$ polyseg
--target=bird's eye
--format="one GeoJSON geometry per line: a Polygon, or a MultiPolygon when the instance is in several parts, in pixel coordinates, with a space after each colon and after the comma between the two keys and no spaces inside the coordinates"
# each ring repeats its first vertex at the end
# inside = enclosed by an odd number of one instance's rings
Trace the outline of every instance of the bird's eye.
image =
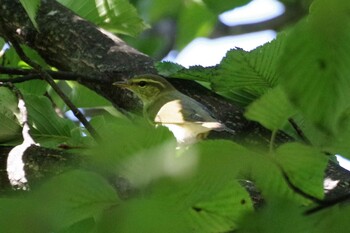
{"type": "Polygon", "coordinates": [[[140,81],[138,84],[139,87],[145,87],[147,84],[148,83],[144,81],[140,81]]]}

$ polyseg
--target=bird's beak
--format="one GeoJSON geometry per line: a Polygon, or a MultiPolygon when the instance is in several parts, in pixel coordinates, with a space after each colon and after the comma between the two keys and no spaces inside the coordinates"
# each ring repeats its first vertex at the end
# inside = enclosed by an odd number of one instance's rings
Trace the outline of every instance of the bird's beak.
{"type": "Polygon", "coordinates": [[[112,85],[122,88],[126,88],[130,86],[129,85],[128,81],[117,81],[119,82],[114,82],[112,85]]]}

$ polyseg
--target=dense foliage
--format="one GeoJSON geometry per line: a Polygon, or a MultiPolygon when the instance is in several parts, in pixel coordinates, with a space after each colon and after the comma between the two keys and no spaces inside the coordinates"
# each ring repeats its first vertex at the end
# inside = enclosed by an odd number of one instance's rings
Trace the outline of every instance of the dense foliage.
{"type": "MultiPolygon", "coordinates": [[[[245,117],[262,125],[271,131],[271,138],[265,149],[242,145],[230,140],[204,140],[185,149],[176,150],[176,141],[167,128],[151,126],[139,116],[133,115],[127,117],[113,108],[110,102],[83,86],[71,81],[56,81],[77,107],[87,110],[94,108],[104,109],[108,114],[93,116],[90,121],[92,125],[102,137],[102,143],[96,143],[83,128],[71,119],[60,117],[56,112],[65,113],[69,109],[44,81],[36,80],[15,84],[25,100],[32,137],[40,146],[57,149],[62,145],[71,148],[69,152],[84,157],[84,165],[45,180],[20,195],[10,193],[0,198],[0,232],[7,232],[175,232],[301,232],[347,232],[349,204],[335,205],[307,215],[308,211],[321,204],[324,197],[324,173],[330,158],[337,153],[350,159],[350,126],[349,121],[350,91],[350,3],[346,0],[316,0],[310,5],[309,14],[297,23],[280,32],[275,40],[248,52],[238,48],[230,50],[219,64],[213,67],[191,67],[187,69],[176,64],[161,61],[156,64],[159,73],[176,78],[196,80],[245,109],[245,117]],[[115,176],[127,180],[132,188],[126,199],[118,195],[115,186],[118,181],[109,182],[115,176]],[[243,184],[246,179],[252,181],[264,200],[257,208],[243,184]],[[296,140],[276,146],[275,135],[281,129],[296,140]],[[296,123],[310,143],[306,142],[290,124],[291,119],[296,123]]],[[[249,0],[231,1],[134,0],[129,2],[125,0],[86,1],[60,0],[61,3],[74,10],[77,14],[114,33],[122,33],[127,41],[136,48],[156,57],[161,54],[164,38],[154,34],[143,34],[137,37],[140,32],[167,18],[175,19],[177,26],[174,48],[181,49],[194,38],[200,36],[209,36],[218,20],[218,14],[250,2],[249,0]]],[[[0,142],[2,146],[14,146],[22,143],[22,124],[19,120],[18,97],[13,89],[3,85],[0,89],[0,142]]],[[[11,47],[0,59],[2,66],[29,68],[11,47]]],[[[36,11],[41,1],[21,1],[34,24],[36,11]]],[[[24,51],[34,60],[47,69],[55,69],[46,64],[32,49],[23,46],[24,51]]],[[[307,8],[310,1],[299,1],[307,8]]],[[[298,1],[280,1],[287,5],[298,1]]],[[[0,44],[4,46],[5,40],[0,38],[0,44]]],[[[10,78],[1,73],[0,78],[10,78]]]]}

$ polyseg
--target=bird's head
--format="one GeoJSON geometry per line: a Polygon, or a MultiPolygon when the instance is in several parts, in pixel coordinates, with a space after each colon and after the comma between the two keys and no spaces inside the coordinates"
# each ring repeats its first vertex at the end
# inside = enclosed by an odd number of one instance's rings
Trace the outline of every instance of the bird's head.
{"type": "Polygon", "coordinates": [[[148,104],[153,102],[158,99],[160,95],[168,92],[169,91],[175,90],[173,86],[166,80],[160,76],[156,75],[148,74],[147,75],[137,76],[130,79],[126,81],[122,81],[113,83],[113,85],[130,90],[134,93],[142,100],[144,104],[148,104]]]}

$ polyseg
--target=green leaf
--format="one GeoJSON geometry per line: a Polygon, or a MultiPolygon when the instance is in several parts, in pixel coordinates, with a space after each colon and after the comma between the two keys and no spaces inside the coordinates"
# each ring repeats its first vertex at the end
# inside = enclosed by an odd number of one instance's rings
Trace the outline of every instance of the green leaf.
{"type": "Polygon", "coordinates": [[[168,233],[191,232],[183,216],[179,213],[177,208],[172,208],[174,205],[165,201],[156,199],[139,198],[137,199],[130,199],[127,201],[116,207],[112,208],[102,216],[101,221],[97,222],[96,232],[111,233],[140,233],[140,229],[142,233],[158,233],[164,232],[168,233]]]}
{"type": "Polygon", "coordinates": [[[259,210],[247,215],[243,216],[239,223],[240,228],[238,232],[243,233],[284,233],[307,232],[319,233],[322,231],[313,231],[314,227],[319,225],[318,222],[319,221],[323,222],[319,216],[316,221],[312,216],[306,216],[302,212],[306,209],[300,207],[300,204],[284,199],[281,195],[270,202],[265,202],[263,206],[259,210]]]}
{"type": "Polygon", "coordinates": [[[38,10],[41,3],[41,0],[33,0],[29,1],[25,0],[20,0],[20,2],[23,7],[27,13],[31,21],[36,29],[39,30],[38,26],[36,22],[36,15],[38,10]]]}
{"type": "Polygon", "coordinates": [[[190,66],[189,69],[185,69],[181,70],[171,76],[174,77],[184,79],[197,81],[201,82],[209,82],[213,76],[214,78],[217,73],[216,66],[210,67],[205,67],[201,66],[197,65],[199,66],[190,66]]]}
{"type": "Polygon", "coordinates": [[[160,62],[156,64],[157,71],[162,75],[171,77],[197,81],[210,82],[208,81],[217,74],[216,70],[218,70],[216,66],[211,67],[195,66],[191,66],[188,68],[186,68],[182,66],[175,63],[169,62],[160,62]]]}
{"type": "Polygon", "coordinates": [[[219,91],[229,91],[233,92],[236,90],[246,89],[253,90],[258,98],[263,93],[269,88],[276,86],[278,79],[276,71],[276,67],[281,48],[284,41],[284,36],[282,33],[278,38],[249,52],[243,50],[238,48],[229,51],[221,62],[218,68],[218,76],[212,78],[212,85],[214,90],[219,91]]]}
{"type": "Polygon", "coordinates": [[[18,110],[17,105],[18,105],[18,101],[16,97],[8,88],[4,87],[0,87],[0,142],[4,142],[9,141],[13,139],[21,137],[21,126],[16,116],[18,114],[18,110]]]}
{"type": "Polygon", "coordinates": [[[345,0],[328,1],[324,0],[318,0],[313,4],[310,15],[307,20],[302,22],[293,29],[287,37],[284,50],[279,63],[279,67],[281,82],[284,87],[289,98],[302,112],[312,122],[322,130],[327,133],[336,133],[338,121],[342,113],[349,107],[350,91],[350,69],[348,64],[350,63],[350,45],[348,42],[350,39],[350,18],[348,11],[350,7],[350,3],[345,0]]]}
{"type": "Polygon", "coordinates": [[[52,105],[49,100],[45,97],[40,97],[29,94],[26,94],[24,97],[26,105],[29,115],[29,120],[32,131],[31,132],[32,136],[40,143],[45,143],[46,146],[50,146],[55,147],[59,144],[66,143],[71,140],[73,136],[71,131],[76,128],[73,122],[67,119],[60,118],[53,109],[52,105]]]}
{"type": "Polygon", "coordinates": [[[290,180],[294,185],[302,190],[306,193],[322,200],[324,196],[324,190],[323,186],[326,167],[328,163],[328,159],[326,155],[317,150],[317,149],[300,144],[296,143],[287,143],[278,148],[276,152],[276,159],[286,173],[290,180]]]}
{"type": "Polygon", "coordinates": [[[245,113],[245,115],[248,119],[256,121],[263,125],[265,127],[273,131],[283,128],[288,121],[288,119],[296,113],[294,108],[289,101],[285,93],[281,87],[279,85],[273,89],[269,91],[264,95],[250,105],[248,107],[245,113]]]}
{"type": "Polygon", "coordinates": [[[111,106],[111,103],[100,95],[84,86],[75,82],[69,82],[69,86],[71,87],[71,91],[69,91],[68,95],[75,106],[79,108],[85,108],[102,107],[111,106]]]}
{"type": "Polygon", "coordinates": [[[182,9],[179,15],[178,24],[178,31],[176,43],[177,48],[181,49],[187,45],[191,41],[197,37],[208,36],[217,20],[215,16],[203,3],[195,1],[191,1],[186,3],[182,9]]]}
{"type": "Polygon", "coordinates": [[[156,128],[144,119],[140,119],[135,117],[133,121],[121,118],[111,118],[99,117],[92,119],[91,124],[104,139],[95,149],[89,152],[89,157],[93,162],[97,168],[106,171],[116,172],[121,170],[132,179],[135,178],[134,182],[141,185],[152,179],[163,175],[165,167],[151,167],[153,162],[160,161],[167,159],[166,154],[171,154],[175,153],[176,142],[174,137],[170,131],[164,127],[158,127],[156,128]],[[139,169],[123,169],[129,167],[129,165],[139,169]],[[142,164],[145,163],[150,166],[142,164]],[[144,176],[139,176],[141,174],[144,176]]]}
{"type": "Polygon", "coordinates": [[[280,34],[274,41],[265,44],[249,52],[243,50],[238,48],[229,51],[223,59],[216,69],[216,75],[213,75],[210,81],[213,90],[224,96],[240,103],[245,106],[265,93],[267,90],[276,86],[278,82],[278,76],[276,71],[278,58],[281,51],[281,48],[284,42],[284,34],[280,34]]]}
{"type": "MultiPolygon", "coordinates": [[[[237,229],[238,225],[236,223],[238,219],[242,216],[253,211],[253,205],[248,193],[238,182],[231,182],[224,188],[217,190],[216,194],[215,194],[210,197],[191,204],[188,210],[187,216],[189,223],[196,232],[228,232],[226,231],[237,229]]],[[[191,194],[201,196],[200,192],[191,194]]],[[[197,191],[205,192],[205,189],[197,191]]]]}
{"type": "Polygon", "coordinates": [[[126,218],[134,218],[127,220],[129,224],[123,223],[123,226],[134,229],[132,222],[138,226],[144,225],[145,232],[152,232],[148,229],[153,229],[153,232],[164,232],[155,227],[162,227],[159,223],[159,218],[164,222],[175,224],[175,230],[178,226],[174,223],[173,214],[177,216],[175,219],[180,224],[182,231],[177,230],[173,232],[224,232],[235,229],[237,226],[235,223],[241,215],[253,210],[252,203],[246,190],[235,180],[240,170],[246,169],[250,166],[245,162],[249,161],[250,152],[244,148],[232,142],[219,140],[217,141],[204,141],[195,146],[174,152],[170,150],[162,150],[158,147],[150,151],[150,154],[143,153],[129,158],[128,163],[124,164],[129,172],[125,175],[132,184],[137,184],[137,175],[141,180],[161,167],[165,170],[157,178],[153,177],[152,182],[148,182],[146,191],[138,201],[141,209],[144,204],[152,205],[147,209],[158,210],[152,214],[153,220],[146,216],[151,213],[140,213],[131,215],[132,211],[127,208],[123,214],[129,213],[126,218]],[[145,214],[146,221],[145,223],[141,215],[145,214]],[[159,153],[158,159],[154,159],[157,152],[159,153]],[[154,213],[163,217],[156,218],[154,213]],[[219,154],[216,152],[220,150],[219,154]]]}
{"type": "Polygon", "coordinates": [[[75,1],[65,0],[60,0],[59,2],[71,9],[81,16],[108,30],[113,33],[120,33],[128,35],[135,36],[148,27],[142,20],[138,15],[136,9],[130,4],[128,0],[79,0],[75,1]]]}
{"type": "Polygon", "coordinates": [[[68,227],[82,220],[91,218],[101,214],[105,210],[119,203],[120,201],[115,190],[106,180],[96,173],[79,170],[74,170],[60,175],[49,180],[45,183],[37,190],[35,190],[33,200],[40,201],[42,210],[47,219],[52,221],[56,229],[60,229],[68,227]]]}
{"type": "Polygon", "coordinates": [[[342,130],[334,137],[327,137],[324,141],[319,147],[323,149],[325,151],[329,152],[333,154],[338,154],[349,159],[350,159],[350,147],[349,143],[350,139],[350,109],[348,109],[342,117],[339,124],[340,125],[342,126],[342,130]]]}
{"type": "Polygon", "coordinates": [[[184,67],[176,63],[169,62],[165,61],[166,62],[157,62],[155,65],[155,66],[157,70],[160,75],[169,76],[173,76],[171,75],[178,73],[176,72],[183,70],[181,69],[185,69],[184,67]]]}
{"type": "Polygon", "coordinates": [[[238,0],[234,1],[218,0],[203,0],[204,2],[210,10],[218,14],[235,8],[238,7],[248,4],[252,0],[238,0]]]}
{"type": "Polygon", "coordinates": [[[15,233],[27,233],[48,232],[52,232],[51,222],[46,219],[41,210],[42,203],[34,202],[25,198],[6,198],[2,197],[0,200],[1,209],[0,210],[0,232],[15,233]],[[42,220],[45,219],[45,221],[42,220]]]}

